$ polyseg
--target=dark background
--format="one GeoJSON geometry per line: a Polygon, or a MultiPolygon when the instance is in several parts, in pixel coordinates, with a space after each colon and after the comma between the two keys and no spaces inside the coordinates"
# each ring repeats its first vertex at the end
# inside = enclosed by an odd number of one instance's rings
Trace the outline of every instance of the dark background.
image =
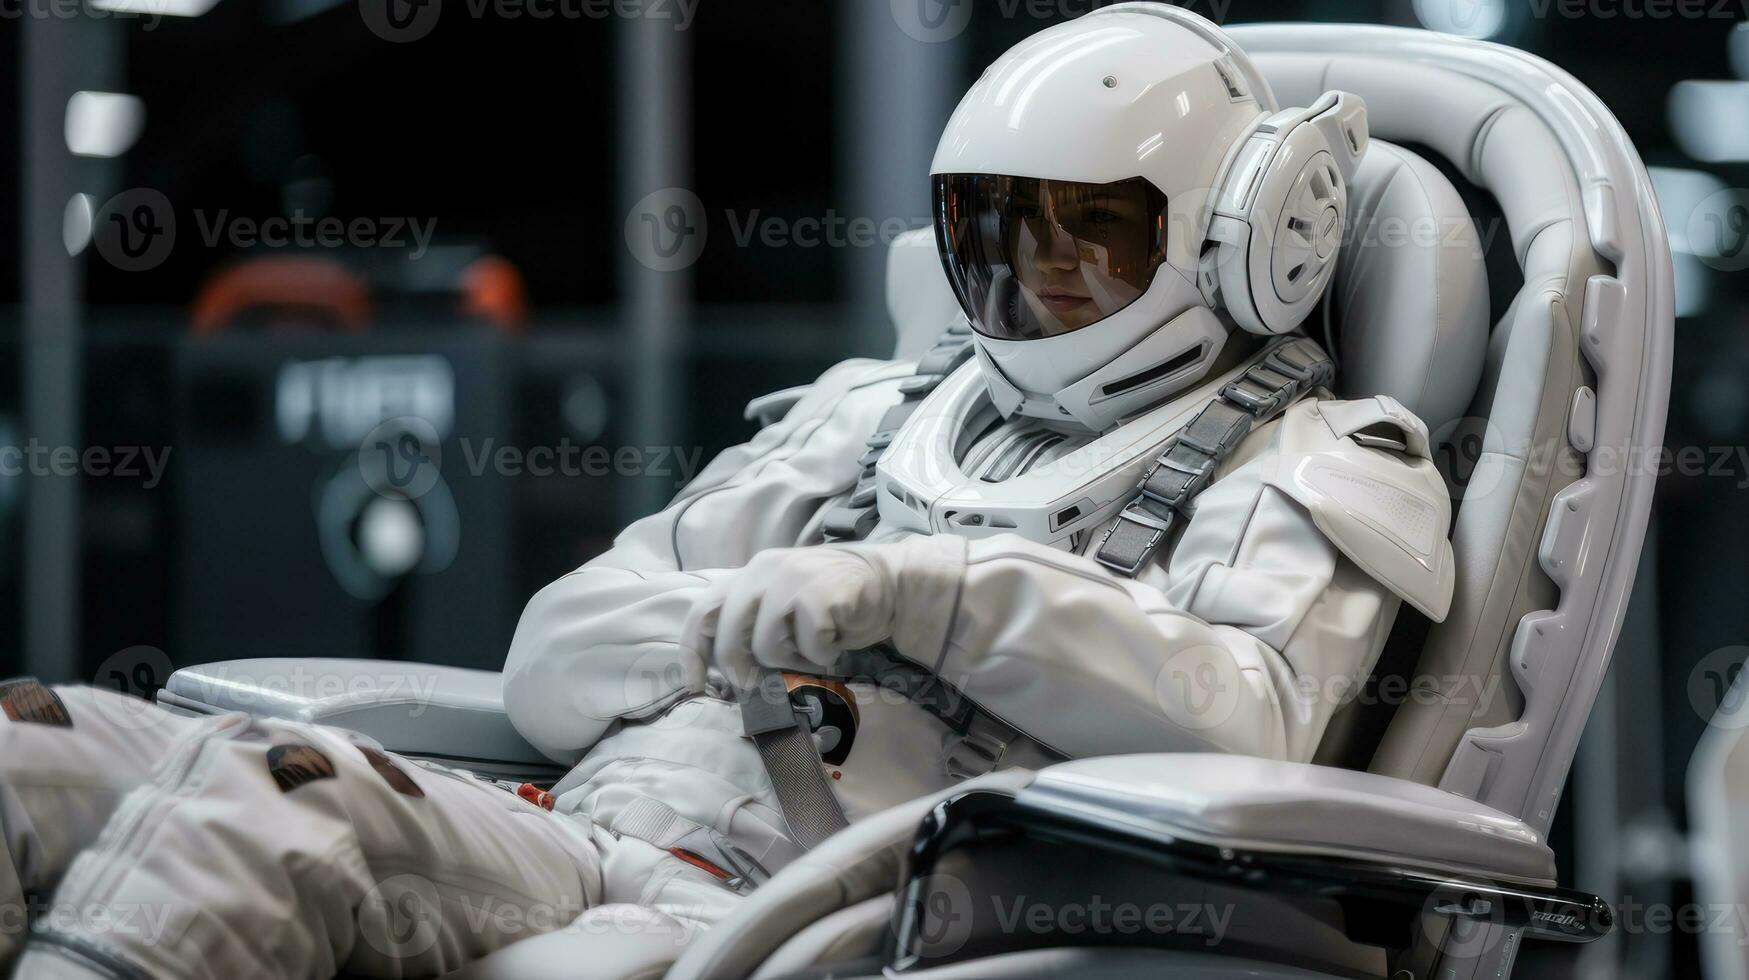
{"type": "MultiPolygon", "coordinates": [[[[159,487],[122,477],[0,477],[0,673],[102,681],[119,668],[259,655],[369,656],[497,667],[527,595],[605,548],[615,530],[673,491],[667,477],[458,475],[446,464],[461,544],[449,564],[347,588],[319,539],[321,495],[346,477],[358,446],[284,434],[285,365],[328,363],[347,380],[329,390],[342,407],[401,357],[436,357],[452,376],[445,464],[484,439],[522,447],[667,445],[713,453],[752,434],[739,406],[762,392],[804,382],[841,356],[881,353],[880,248],[739,245],[725,216],[920,221],[933,136],[980,69],[1022,36],[1101,4],[977,2],[969,29],[949,43],[924,46],[900,34],[881,0],[702,0],[694,24],[666,39],[673,97],[664,103],[641,70],[651,38],[623,19],[474,17],[453,2],[427,38],[392,44],[368,30],[356,2],[222,0],[192,18],[43,20],[0,0],[0,178],[0,227],[15,230],[0,245],[0,446],[71,432],[67,445],[170,449],[170,467],[159,487]],[[294,252],[204,244],[195,214],[264,218],[301,208],[312,215],[434,221],[441,250],[414,262],[402,250],[318,249],[372,297],[365,329],[338,330],[316,300],[246,310],[214,335],[195,335],[191,310],[219,275],[294,252]],[[102,201],[141,186],[163,192],[179,220],[177,245],[156,269],[124,272],[87,246],[63,268],[59,216],[71,192],[102,201]],[[694,266],[665,278],[633,261],[623,228],[641,195],[673,184],[695,191],[711,221],[707,248],[694,266]],[[117,159],[74,158],[58,141],[60,108],[75,89],[132,93],[146,108],[143,135],[117,159]],[[488,254],[515,266],[528,309],[514,329],[462,310],[466,269],[488,254]],[[33,480],[71,482],[68,514],[32,515],[24,500],[33,480]],[[79,365],[69,384],[43,373],[42,351],[60,345],[79,365]],[[650,142],[669,148],[648,182],[633,162],[650,142]]],[[[1620,774],[1618,838],[1588,846],[1641,857],[1614,870],[1620,886],[1684,898],[1682,774],[1707,719],[1687,694],[1697,664],[1736,666],[1749,639],[1749,493],[1742,463],[1727,473],[1664,479],[1632,628],[1616,658],[1644,666],[1631,692],[1605,692],[1631,709],[1633,741],[1663,765],[1620,774]]],[[[1679,148],[1667,107],[1679,81],[1733,78],[1728,51],[1743,5],[1706,5],[1703,16],[1628,16],[1646,4],[1598,3],[1587,16],[1551,16],[1549,3],[1511,0],[1497,39],[1562,65],[1612,106],[1661,182],[1696,170],[1741,187],[1743,162],[1696,162],[1679,148]]],[[[1745,281],[1678,256],[1685,287],[1668,435],[1671,448],[1749,445],[1745,281]]],[[[1484,0],[1236,0],[1191,7],[1229,22],[1282,19],[1418,25],[1429,10],[1493,6],[1484,0]]],[[[1596,966],[1634,976],[1694,976],[1691,936],[1631,937],[1596,966]]],[[[1587,857],[1562,841],[1564,873],[1585,879],[1587,857]]],[[[1666,201],[1673,233],[1687,221],[1666,201]]]]}

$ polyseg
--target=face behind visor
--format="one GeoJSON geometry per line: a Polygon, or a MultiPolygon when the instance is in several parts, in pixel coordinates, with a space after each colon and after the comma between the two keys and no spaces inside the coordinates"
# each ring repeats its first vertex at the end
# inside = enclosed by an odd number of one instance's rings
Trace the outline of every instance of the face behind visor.
{"type": "Polygon", "coordinates": [[[1104,184],[986,174],[936,175],[934,197],[938,243],[949,278],[976,331],[986,337],[1003,341],[1027,341],[1063,335],[1090,327],[1130,307],[1145,294],[1166,258],[1167,198],[1142,176],[1104,184]]]}
{"type": "Polygon", "coordinates": [[[1024,414],[1103,432],[1197,382],[1215,363],[1231,331],[1202,290],[1198,274],[1216,186],[1230,151],[1274,106],[1273,95],[1242,53],[1200,17],[1155,3],[1112,6],[1035,34],[996,60],[964,97],[945,129],[932,165],[937,239],[946,273],[977,335],[978,360],[995,406],[1003,415],[1024,414]]]}

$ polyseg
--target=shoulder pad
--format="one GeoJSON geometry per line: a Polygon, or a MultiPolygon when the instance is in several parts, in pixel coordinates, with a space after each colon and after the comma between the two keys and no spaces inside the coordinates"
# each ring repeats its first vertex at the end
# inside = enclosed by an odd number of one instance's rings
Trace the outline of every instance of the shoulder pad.
{"type": "Polygon", "coordinates": [[[1426,426],[1412,413],[1387,395],[1349,401],[1302,401],[1284,414],[1276,442],[1280,462],[1264,480],[1307,508],[1319,530],[1365,572],[1437,623],[1449,612],[1455,579],[1454,559],[1448,536],[1452,511],[1446,486],[1432,462],[1426,426]]]}

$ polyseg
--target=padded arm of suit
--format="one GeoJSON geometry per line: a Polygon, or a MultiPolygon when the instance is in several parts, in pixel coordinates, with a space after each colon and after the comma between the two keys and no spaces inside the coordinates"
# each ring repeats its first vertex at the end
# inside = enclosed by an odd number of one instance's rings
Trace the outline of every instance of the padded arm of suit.
{"type": "MultiPolygon", "coordinates": [[[[1378,552],[1361,530],[1393,521],[1383,512],[1324,529],[1276,472],[1307,457],[1354,479],[1386,479],[1415,490],[1416,511],[1441,530],[1448,516],[1442,485],[1425,459],[1424,435],[1416,458],[1358,446],[1319,421],[1293,423],[1308,403],[1276,429],[1256,432],[1248,462],[1206,491],[1168,570],[1152,569],[1141,582],[1118,579],[1088,560],[1006,535],[965,543],[928,537],[892,538],[850,548],[817,546],[773,555],[749,578],[734,571],[765,547],[787,547],[811,541],[813,519],[835,479],[807,486],[787,437],[766,439],[775,449],[743,459],[735,472],[706,473],[716,490],[689,489],[667,511],[631,528],[614,551],[544,591],[530,604],[511,651],[506,698],[520,731],[556,755],[588,747],[615,718],[647,718],[686,693],[704,690],[707,666],[679,629],[700,604],[725,603],[724,624],[750,625],[754,608],[813,611],[758,618],[780,631],[829,610],[862,633],[858,645],[891,635],[903,655],[931,669],[1008,723],[1072,757],[1167,749],[1214,750],[1309,760],[1334,709],[1364,680],[1397,608],[1388,587],[1368,576],[1357,562],[1378,552]],[[678,571],[678,558],[708,554],[707,571],[678,571]],[[796,516],[748,536],[767,511],[796,516]],[[835,561],[845,550],[862,552],[864,562],[835,561]],[[709,520],[700,508],[724,508],[709,520]]],[[[777,669],[825,671],[836,652],[736,629],[714,630],[716,666],[737,677],[748,654],[777,669]]],[[[830,390],[854,375],[825,378],[778,428],[840,443],[830,390]]],[[[833,471],[840,491],[854,476],[833,471]]],[[[1403,424],[1419,427],[1399,406],[1403,424]]]]}
{"type": "MultiPolygon", "coordinates": [[[[1144,751],[1209,749],[1300,761],[1310,759],[1335,708],[1362,685],[1397,611],[1393,589],[1435,618],[1443,617],[1451,592],[1447,498],[1425,451],[1424,430],[1412,456],[1362,447],[1322,423],[1321,410],[1357,418],[1382,418],[1377,402],[1303,404],[1288,413],[1265,450],[1206,490],[1164,576],[1157,569],[1136,582],[1116,577],[1091,561],[1006,536],[971,543],[957,613],[942,651],[909,651],[995,714],[1060,750],[1077,757],[1144,751]],[[1351,483],[1370,488],[1379,498],[1304,490],[1298,477],[1308,460],[1317,463],[1319,488],[1351,483]],[[1407,534],[1428,557],[1424,566],[1398,540],[1407,534]],[[1386,498],[1415,522],[1377,504],[1386,498]]],[[[1420,426],[1396,405],[1403,425],[1420,426]]]]}
{"type": "Polygon", "coordinates": [[[704,690],[707,665],[680,644],[680,629],[700,593],[762,551],[818,539],[823,505],[855,484],[864,443],[914,367],[907,362],[844,361],[823,374],[782,418],[716,458],[664,509],[627,527],[608,552],[543,589],[528,604],[511,645],[505,668],[504,701],[518,730],[551,758],[572,764],[620,719],[656,715],[682,696],[704,690]]]}

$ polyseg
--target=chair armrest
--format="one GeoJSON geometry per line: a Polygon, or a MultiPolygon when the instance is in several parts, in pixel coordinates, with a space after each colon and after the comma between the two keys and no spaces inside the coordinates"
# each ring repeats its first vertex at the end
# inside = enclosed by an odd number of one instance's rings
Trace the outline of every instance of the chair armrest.
{"type": "Polygon", "coordinates": [[[524,740],[509,721],[501,696],[501,675],[496,672],[408,662],[315,658],[269,658],[218,662],[184,668],[174,673],[158,695],[158,703],[171,710],[194,715],[242,711],[252,715],[333,726],[365,735],[392,752],[434,760],[490,775],[538,782],[555,780],[565,771],[524,740]]]}
{"type": "Polygon", "coordinates": [[[1555,857],[1539,833],[1519,819],[1466,798],[1418,783],[1354,770],[1220,754],[1163,754],[1105,757],[1071,762],[1044,769],[1016,800],[1029,806],[1143,827],[1171,837],[1236,850],[1350,859],[1441,875],[1473,876],[1538,888],[1554,886],[1555,857]]]}

